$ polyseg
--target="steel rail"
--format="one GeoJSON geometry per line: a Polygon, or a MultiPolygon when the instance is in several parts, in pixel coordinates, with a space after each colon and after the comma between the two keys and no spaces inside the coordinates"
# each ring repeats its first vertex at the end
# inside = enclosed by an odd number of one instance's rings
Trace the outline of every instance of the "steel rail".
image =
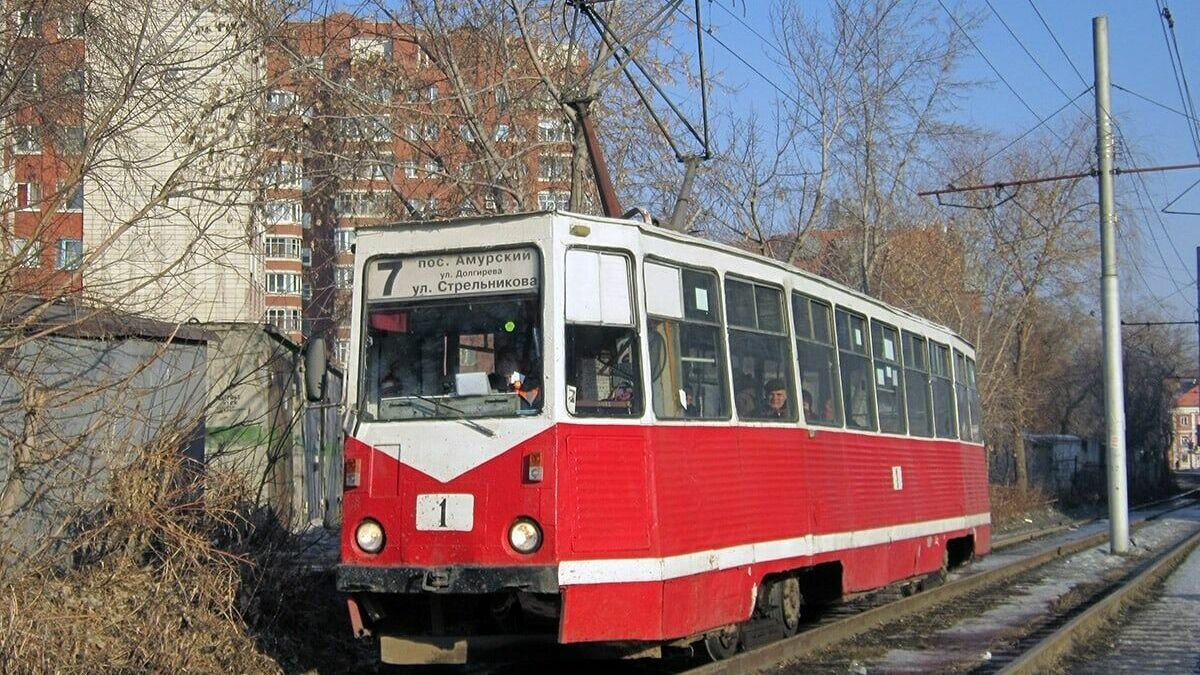
{"type": "MultiPolygon", "coordinates": [[[[835,644],[847,641],[879,626],[911,616],[990,586],[996,585],[1053,561],[1105,543],[1108,539],[1108,532],[1101,532],[1076,541],[1066,543],[1008,565],[951,581],[943,585],[848,617],[754,649],[725,660],[707,664],[685,671],[686,675],[750,675],[835,644]]],[[[1155,514],[1140,519],[1132,529],[1138,529],[1162,514],[1155,514]]],[[[1194,495],[1197,489],[1162,500],[1167,502],[1194,495]]]]}
{"type": "Polygon", "coordinates": [[[1200,543],[1200,530],[1196,532],[1161,556],[1131,580],[1117,588],[999,671],[1002,675],[1022,675],[1045,672],[1071,653],[1075,646],[1100,631],[1115,619],[1120,612],[1146,593],[1155,584],[1169,576],[1200,543]]]}

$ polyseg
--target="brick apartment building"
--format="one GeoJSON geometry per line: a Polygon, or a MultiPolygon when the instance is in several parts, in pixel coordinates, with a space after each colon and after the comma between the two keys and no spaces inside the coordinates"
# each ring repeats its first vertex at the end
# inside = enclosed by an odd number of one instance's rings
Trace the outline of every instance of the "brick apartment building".
{"type": "Polygon", "coordinates": [[[434,58],[410,28],[337,14],[312,22],[292,23],[267,53],[267,111],[281,133],[269,157],[272,163],[265,199],[266,319],[295,339],[316,333],[334,338],[336,359],[343,362],[349,346],[349,308],[355,228],[405,221],[537,208],[565,208],[568,200],[571,133],[555,102],[537,95],[536,79],[523,74],[530,70],[498,61],[469,30],[443,38],[434,58]],[[453,78],[436,64],[452,62],[453,78]]]}
{"type": "MultiPolygon", "coordinates": [[[[36,102],[5,117],[9,135],[6,170],[12,204],[4,231],[8,251],[32,287],[107,298],[124,309],[168,320],[267,321],[295,341],[316,333],[332,338],[340,361],[348,348],[352,250],[355,228],[405,221],[514,210],[565,208],[569,198],[572,134],[556,103],[542,94],[539,80],[520,58],[521,49],[498,50],[468,29],[453,35],[423,38],[408,27],[340,14],[288,25],[254,54],[233,51],[235,36],[217,31],[175,41],[175,51],[195,50],[197,60],[226,59],[233,67],[207,69],[199,79],[182,82],[167,69],[146,87],[179,85],[179,92],[156,92],[177,109],[144,111],[130,135],[135,142],[108,146],[98,161],[88,163],[82,181],[63,194],[64,153],[79,152],[86,142],[83,122],[94,97],[83,95],[104,68],[88,46],[97,18],[77,12],[40,11],[17,11],[10,19],[10,38],[33,43],[41,51],[26,90],[34,92],[50,81],[57,103],[47,121],[47,107],[36,102]],[[179,120],[195,114],[188,92],[215,81],[255,90],[264,137],[258,145],[259,182],[226,189],[222,212],[205,217],[203,230],[190,220],[216,207],[203,197],[171,197],[164,214],[133,214],[144,195],[125,199],[126,193],[162,186],[181,165],[160,159],[179,155],[179,120]],[[186,256],[219,241],[194,261],[186,256]]],[[[201,165],[209,184],[220,187],[230,162],[201,165]]],[[[179,20],[158,30],[178,37],[190,24],[179,20]]],[[[220,19],[200,13],[199,24],[220,19]]]]}
{"type": "Polygon", "coordinates": [[[1171,405],[1172,435],[1168,461],[1170,467],[1175,470],[1182,470],[1200,468],[1200,447],[1198,443],[1197,430],[1200,425],[1200,386],[1194,386],[1177,395],[1171,405]]]}
{"type": "Polygon", "coordinates": [[[0,110],[4,136],[0,230],[6,291],[52,297],[71,295],[118,310],[170,321],[256,321],[263,313],[261,262],[251,235],[254,221],[253,190],[242,181],[213,182],[213,176],[249,175],[256,161],[243,152],[250,131],[212,103],[227,92],[251,92],[261,78],[258,56],[245,47],[244,30],[215,12],[151,4],[105,13],[103,0],[87,4],[65,0],[60,3],[9,3],[0,35],[6,54],[0,110]]]}

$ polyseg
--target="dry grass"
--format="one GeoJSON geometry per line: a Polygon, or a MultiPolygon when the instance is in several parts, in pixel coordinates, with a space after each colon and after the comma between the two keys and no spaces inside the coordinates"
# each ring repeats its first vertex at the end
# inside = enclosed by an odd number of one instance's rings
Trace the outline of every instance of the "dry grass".
{"type": "Polygon", "coordinates": [[[992,525],[999,531],[1007,531],[1038,521],[1056,501],[1037,488],[1022,489],[1014,486],[992,484],[990,490],[992,525]]]}
{"type": "Polygon", "coordinates": [[[329,604],[337,600],[326,580],[315,577],[293,562],[291,535],[255,507],[237,481],[228,476],[191,472],[175,449],[147,453],[115,474],[103,494],[72,516],[64,529],[67,535],[50,547],[0,539],[10,558],[0,571],[0,673],[197,672],[271,673],[319,668],[342,670],[349,664],[349,631],[337,625],[329,604]],[[19,546],[26,553],[12,556],[19,546]]]}

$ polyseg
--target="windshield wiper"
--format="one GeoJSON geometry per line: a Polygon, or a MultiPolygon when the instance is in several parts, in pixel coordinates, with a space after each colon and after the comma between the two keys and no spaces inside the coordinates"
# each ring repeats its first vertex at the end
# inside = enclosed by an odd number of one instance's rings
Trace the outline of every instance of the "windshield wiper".
{"type": "Polygon", "coordinates": [[[467,417],[467,414],[462,410],[450,405],[420,394],[413,394],[414,397],[433,406],[433,414],[437,414],[439,407],[447,409],[458,414],[449,418],[457,420],[465,424],[474,430],[490,438],[495,436],[495,432],[489,428],[467,417]]]}

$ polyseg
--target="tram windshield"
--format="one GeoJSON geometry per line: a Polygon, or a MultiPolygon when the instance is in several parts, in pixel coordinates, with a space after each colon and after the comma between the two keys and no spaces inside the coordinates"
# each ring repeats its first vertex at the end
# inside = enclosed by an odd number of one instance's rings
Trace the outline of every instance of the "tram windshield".
{"type": "Polygon", "coordinates": [[[426,256],[368,262],[367,269],[367,300],[361,406],[365,419],[383,421],[496,417],[535,414],[543,408],[540,279],[537,252],[531,248],[496,252],[426,256]]]}

